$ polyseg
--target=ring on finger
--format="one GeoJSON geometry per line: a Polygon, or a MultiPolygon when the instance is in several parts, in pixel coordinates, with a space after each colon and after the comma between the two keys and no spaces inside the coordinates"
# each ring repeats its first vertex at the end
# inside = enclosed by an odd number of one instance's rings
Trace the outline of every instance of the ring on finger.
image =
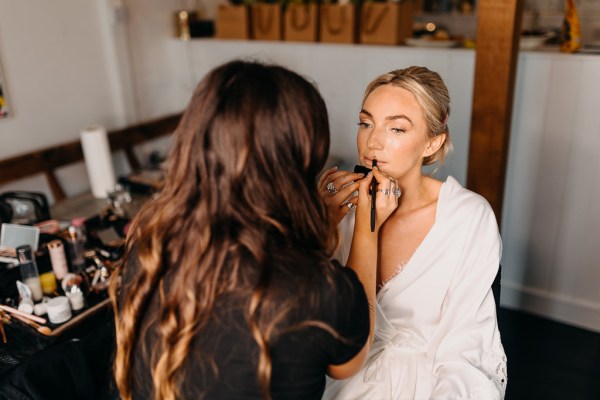
{"type": "Polygon", "coordinates": [[[392,192],[396,198],[399,198],[401,195],[401,191],[399,187],[395,186],[392,190],[392,192]]]}
{"type": "Polygon", "coordinates": [[[348,210],[347,211],[348,213],[354,209],[355,208],[355,204],[351,202],[347,202],[346,204],[345,202],[345,206],[346,206],[348,210]]]}
{"type": "Polygon", "coordinates": [[[333,182],[329,182],[326,187],[327,191],[332,195],[334,195],[339,192],[338,191],[335,186],[333,182]]]}

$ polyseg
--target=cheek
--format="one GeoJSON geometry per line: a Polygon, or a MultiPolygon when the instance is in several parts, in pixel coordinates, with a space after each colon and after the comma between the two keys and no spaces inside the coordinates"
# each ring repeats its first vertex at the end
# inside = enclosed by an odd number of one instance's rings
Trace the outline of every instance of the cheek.
{"type": "Polygon", "coordinates": [[[356,138],[357,146],[357,148],[359,155],[363,153],[363,151],[366,147],[366,143],[368,136],[368,135],[358,133],[356,138]]]}
{"type": "Polygon", "coordinates": [[[421,158],[423,148],[422,148],[421,144],[411,140],[407,140],[407,138],[395,137],[394,140],[389,140],[386,146],[386,151],[391,154],[395,155],[396,160],[398,160],[403,164],[412,164],[419,161],[421,158]]]}
{"type": "Polygon", "coordinates": [[[402,138],[398,137],[394,137],[386,143],[386,150],[391,153],[398,154],[402,153],[402,154],[406,155],[407,152],[410,152],[410,144],[406,140],[402,140],[402,138]]]}

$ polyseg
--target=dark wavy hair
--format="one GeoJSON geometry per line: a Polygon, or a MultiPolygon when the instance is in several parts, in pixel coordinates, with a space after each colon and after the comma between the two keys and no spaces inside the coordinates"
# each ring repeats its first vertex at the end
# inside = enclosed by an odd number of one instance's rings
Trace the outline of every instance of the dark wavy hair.
{"type": "Polygon", "coordinates": [[[117,350],[114,368],[117,385],[124,400],[132,397],[132,368],[136,344],[143,343],[146,330],[141,328],[141,322],[154,296],[158,296],[159,307],[155,318],[159,340],[153,347],[150,367],[153,380],[155,398],[172,399],[180,396],[181,372],[193,339],[206,325],[216,300],[222,294],[243,291],[249,294],[247,313],[249,328],[261,351],[258,363],[258,383],[268,398],[271,370],[269,346],[277,325],[298,304],[303,293],[310,293],[316,279],[330,279],[331,273],[330,256],[337,242],[336,229],[329,222],[326,209],[317,193],[316,180],[325,163],[329,152],[330,138],[326,106],[317,89],[303,77],[282,67],[247,61],[232,61],[213,70],[200,82],[174,134],[174,141],[167,163],[165,185],[156,198],[145,205],[136,218],[127,240],[126,260],[135,259],[123,267],[128,278],[118,297],[115,281],[110,287],[116,317],[117,350]],[[270,283],[274,274],[292,279],[296,290],[285,293],[284,297],[272,295],[276,289],[270,283]]]}

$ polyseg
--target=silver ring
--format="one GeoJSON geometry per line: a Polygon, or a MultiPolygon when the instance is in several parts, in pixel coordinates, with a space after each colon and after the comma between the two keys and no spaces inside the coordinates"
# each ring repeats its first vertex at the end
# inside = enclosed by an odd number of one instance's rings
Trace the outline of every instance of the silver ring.
{"type": "Polygon", "coordinates": [[[345,202],[345,206],[348,208],[347,212],[353,211],[351,210],[354,209],[355,205],[355,204],[351,202],[347,202],[346,204],[345,202]]]}
{"type": "Polygon", "coordinates": [[[332,195],[334,195],[338,193],[338,191],[335,187],[333,183],[334,182],[329,182],[326,187],[328,192],[332,195]]]}
{"type": "Polygon", "coordinates": [[[393,193],[396,198],[399,198],[401,196],[401,192],[400,188],[396,187],[395,186],[392,190],[393,193]]]}

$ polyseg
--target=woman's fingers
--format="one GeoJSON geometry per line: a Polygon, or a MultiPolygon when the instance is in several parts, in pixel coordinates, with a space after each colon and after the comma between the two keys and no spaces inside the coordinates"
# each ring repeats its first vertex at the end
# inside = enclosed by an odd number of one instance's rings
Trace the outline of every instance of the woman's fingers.
{"type": "Polygon", "coordinates": [[[318,184],[319,193],[326,205],[336,225],[351,211],[357,206],[358,199],[352,194],[357,191],[359,185],[357,181],[363,177],[363,174],[345,171],[340,171],[336,167],[326,170],[319,179],[318,184]]]}
{"type": "Polygon", "coordinates": [[[336,194],[332,195],[328,194],[323,197],[326,205],[332,214],[334,219],[334,223],[337,224],[356,206],[358,199],[353,194],[358,188],[358,183],[354,182],[345,187],[336,194]],[[352,203],[352,206],[347,205],[352,203]]]}
{"type": "Polygon", "coordinates": [[[376,222],[378,226],[381,226],[386,219],[391,215],[398,205],[398,198],[393,191],[396,187],[395,180],[382,172],[377,167],[373,169],[373,174],[378,183],[378,190],[376,193],[377,198],[376,205],[376,222]]]}
{"type": "Polygon", "coordinates": [[[337,224],[338,223],[342,221],[345,216],[351,212],[357,207],[358,201],[358,197],[356,196],[352,196],[345,202],[337,206],[337,211],[335,216],[337,224]]]}
{"type": "Polygon", "coordinates": [[[376,228],[378,229],[393,212],[398,207],[398,198],[392,193],[395,186],[394,180],[380,171],[375,167],[364,179],[360,181],[359,190],[357,216],[357,222],[365,229],[370,226],[370,213],[372,197],[371,194],[371,180],[374,179],[377,181],[377,190],[375,194],[376,198],[376,228]]]}
{"type": "Polygon", "coordinates": [[[320,180],[319,189],[322,193],[326,192],[330,195],[335,195],[347,185],[352,183],[357,180],[362,178],[364,176],[353,172],[343,171],[332,171],[325,176],[325,175],[320,180]]]}
{"type": "Polygon", "coordinates": [[[336,166],[333,167],[325,171],[320,177],[318,183],[318,188],[320,188],[326,186],[327,182],[329,182],[328,177],[335,172],[336,172],[338,167],[336,166]]]}

